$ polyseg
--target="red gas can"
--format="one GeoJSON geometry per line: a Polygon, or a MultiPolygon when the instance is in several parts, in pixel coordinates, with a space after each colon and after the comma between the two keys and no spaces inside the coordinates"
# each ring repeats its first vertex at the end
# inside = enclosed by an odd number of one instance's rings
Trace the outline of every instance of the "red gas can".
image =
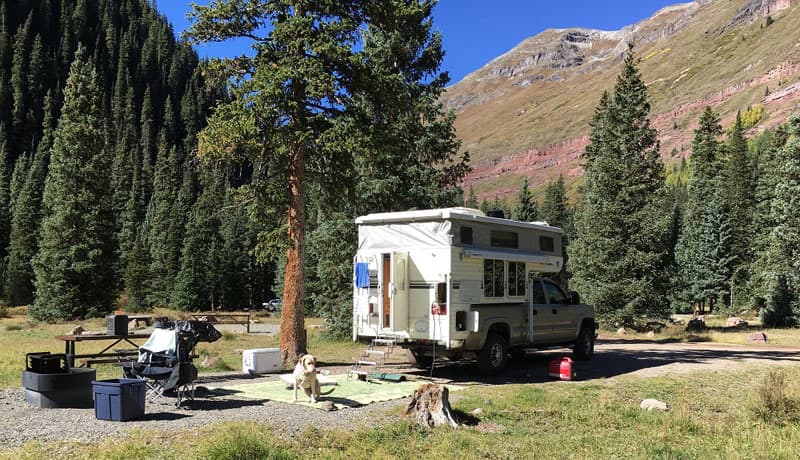
{"type": "Polygon", "coordinates": [[[551,360],[548,367],[548,375],[551,377],[557,378],[561,380],[572,380],[575,376],[573,368],[573,360],[569,357],[559,357],[551,360]]]}

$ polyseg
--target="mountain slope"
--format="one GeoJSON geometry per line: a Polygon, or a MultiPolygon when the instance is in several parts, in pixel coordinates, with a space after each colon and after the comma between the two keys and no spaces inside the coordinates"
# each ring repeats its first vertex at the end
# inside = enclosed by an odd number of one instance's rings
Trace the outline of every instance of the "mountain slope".
{"type": "Polygon", "coordinates": [[[580,157],[588,140],[589,122],[602,92],[613,86],[621,60],[629,42],[634,42],[643,79],[647,82],[652,105],[651,120],[660,133],[662,155],[668,160],[688,156],[692,132],[703,108],[708,104],[722,114],[723,124],[729,125],[737,111],[762,104],[765,116],[754,129],[761,130],[782,122],[795,111],[800,92],[800,37],[796,32],[800,27],[800,6],[789,0],[701,0],[664,8],[650,18],[617,31],[578,29],[548,30],[528,39],[449,88],[443,100],[446,106],[456,111],[458,134],[473,160],[473,170],[463,185],[473,187],[479,198],[511,195],[519,188],[523,176],[529,177],[534,187],[543,185],[564,173],[570,183],[581,177],[580,157]]]}

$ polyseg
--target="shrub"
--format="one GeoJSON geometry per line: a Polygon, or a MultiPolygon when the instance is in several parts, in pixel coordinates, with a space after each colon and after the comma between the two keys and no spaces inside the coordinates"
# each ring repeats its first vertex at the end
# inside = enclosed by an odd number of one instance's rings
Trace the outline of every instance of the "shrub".
{"type": "Polygon", "coordinates": [[[742,129],[746,130],[751,128],[757,124],[761,121],[764,115],[764,108],[762,104],[757,104],[751,107],[750,107],[741,115],[742,129]]]}
{"type": "Polygon", "coordinates": [[[8,307],[4,305],[0,305],[0,318],[5,318],[9,316],[8,309],[8,307]]]}
{"type": "Polygon", "coordinates": [[[236,334],[230,331],[225,330],[221,332],[222,336],[222,339],[228,341],[233,340],[237,338],[236,334]]]}
{"type": "Polygon", "coordinates": [[[758,400],[758,405],[753,409],[756,416],[764,421],[782,425],[795,422],[800,420],[800,400],[798,400],[795,388],[790,388],[784,373],[780,370],[773,369],[768,372],[757,390],[758,400]]]}

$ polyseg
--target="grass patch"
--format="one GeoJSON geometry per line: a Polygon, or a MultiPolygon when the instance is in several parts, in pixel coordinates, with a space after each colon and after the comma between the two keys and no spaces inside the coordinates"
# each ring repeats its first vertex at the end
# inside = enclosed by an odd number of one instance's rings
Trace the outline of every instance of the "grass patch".
{"type": "Polygon", "coordinates": [[[766,422],[784,425],[800,421],[800,394],[796,381],[790,386],[783,370],[772,369],[767,372],[761,384],[757,389],[758,400],[753,409],[756,416],[766,422]]]}
{"type": "Polygon", "coordinates": [[[214,460],[228,459],[233,460],[262,459],[279,460],[301,458],[282,442],[278,442],[269,429],[263,425],[252,423],[235,423],[218,426],[216,430],[219,434],[200,444],[197,454],[191,458],[214,460]]]}
{"type": "MultiPolygon", "coordinates": [[[[774,386],[780,377],[770,376],[767,368],[750,366],[734,372],[708,373],[650,378],[627,376],[597,381],[504,385],[481,385],[459,392],[451,401],[456,412],[468,413],[479,407],[482,411],[475,424],[457,429],[445,428],[426,430],[400,416],[400,408],[389,409],[385,414],[389,422],[378,426],[358,425],[339,430],[307,427],[303,435],[293,441],[278,438],[267,425],[251,422],[236,422],[215,424],[202,429],[173,432],[169,430],[135,432],[122,438],[87,445],[63,443],[33,444],[17,450],[0,454],[0,458],[45,458],[54,456],[76,458],[241,459],[257,458],[288,459],[414,459],[424,457],[447,459],[476,458],[511,459],[534,458],[624,458],[628,459],[731,458],[794,458],[800,441],[800,424],[769,422],[751,408],[764,404],[758,389],[774,386]],[[639,409],[640,400],[654,397],[668,403],[671,408],[668,412],[647,412],[639,409]]],[[[787,368],[783,372],[784,383],[800,380],[800,368],[787,368]]],[[[787,400],[771,395],[773,401],[787,400]]]]}

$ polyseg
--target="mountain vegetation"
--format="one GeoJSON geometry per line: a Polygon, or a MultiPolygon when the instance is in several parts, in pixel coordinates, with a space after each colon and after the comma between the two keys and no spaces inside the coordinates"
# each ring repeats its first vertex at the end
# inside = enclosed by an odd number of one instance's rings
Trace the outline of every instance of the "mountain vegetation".
{"type": "MultiPolygon", "coordinates": [[[[668,9],[630,30],[649,33],[637,46],[603,48],[606,58],[587,71],[615,72],[604,84],[539,102],[541,108],[560,101],[560,114],[586,113],[585,119],[570,117],[588,133],[581,142],[563,144],[578,150],[584,177],[576,188],[571,171],[549,169],[547,181],[508,174],[502,179],[518,193],[514,201],[500,187],[493,195],[465,180],[471,167],[454,128],[468,126],[481,105],[478,92],[464,98],[463,89],[477,84],[474,77],[446,94],[447,75],[441,71],[442,38],[432,27],[433,1],[321,2],[218,0],[193,9],[193,24],[183,40],[146,0],[0,0],[0,299],[9,305],[26,305],[35,319],[53,321],[102,315],[120,307],[133,312],[164,305],[186,310],[250,308],[273,296],[282,296],[281,347],[286,361],[305,351],[304,316],[310,314],[326,317],[330,334],[342,336],[350,331],[352,255],[356,247],[354,217],[368,213],[465,204],[527,221],[543,221],[564,228],[564,268],[556,277],[596,306],[603,322],[639,326],[677,311],[717,311],[732,314],[744,308],[758,308],[766,325],[794,326],[800,323],[800,164],[800,122],[775,102],[793,94],[783,81],[769,89],[752,82],[744,86],[760,100],[731,113],[733,92],[707,99],[711,86],[694,70],[666,85],[651,75],[668,74],[669,51],[652,53],[657,37],[684,42],[678,31],[695,36],[695,19],[722,15],[709,39],[731,60],[728,44],[742,35],[749,54],[763,51],[761,36],[787,27],[797,8],[771,12],[770,31],[755,31],[757,16],[728,20],[746,2],[706,2],[668,9]],[[201,62],[190,44],[239,38],[253,42],[253,55],[201,62]],[[701,97],[670,118],[662,115],[685,82],[694,84],[686,94],[701,97]],[[663,127],[677,132],[691,127],[692,136],[678,149],[663,127]],[[675,26],[667,35],[656,33],[664,23],[675,26]],[[461,109],[457,118],[445,106],[461,109]]],[[[567,77],[558,63],[566,58],[574,69],[587,62],[582,54],[594,34],[568,34],[565,55],[542,57],[552,67],[539,79],[524,65],[515,69],[530,78],[507,94],[567,77]]],[[[518,56],[516,51],[489,65],[489,70],[518,56]]],[[[630,31],[604,37],[630,38],[630,31]]]]}
{"type": "Polygon", "coordinates": [[[549,29],[526,39],[447,89],[442,101],[457,112],[456,128],[464,150],[470,151],[473,169],[464,182],[465,189],[472,187],[479,203],[484,198],[491,201],[495,196],[512,201],[527,176],[532,190],[540,196],[545,184],[563,174],[572,200],[584,173],[581,157],[589,139],[592,111],[604,91],[611,91],[628,42],[635,43],[640,72],[650,94],[652,126],[658,131],[662,157],[670,169],[690,157],[693,132],[706,105],[714,108],[726,129],[733,124],[737,112],[741,112],[743,129],[748,136],[784,124],[794,114],[799,93],[800,55],[793,32],[800,26],[800,4],[786,0],[700,0],[667,6],[642,21],[611,31],[577,28],[549,29]]]}

